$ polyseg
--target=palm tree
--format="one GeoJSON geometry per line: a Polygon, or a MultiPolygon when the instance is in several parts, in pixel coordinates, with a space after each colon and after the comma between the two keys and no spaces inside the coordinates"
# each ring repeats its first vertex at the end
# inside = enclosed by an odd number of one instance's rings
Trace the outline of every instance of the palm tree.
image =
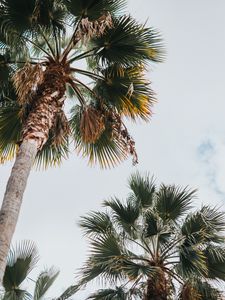
{"type": "MultiPolygon", "coordinates": [[[[29,241],[21,241],[15,248],[11,248],[7,259],[7,263],[3,279],[3,285],[4,291],[1,293],[0,298],[2,300],[42,300],[45,295],[53,284],[57,277],[60,272],[53,267],[52,267],[41,272],[36,280],[31,279],[29,274],[37,264],[39,258],[38,255],[37,249],[33,242],[29,241]],[[22,287],[25,281],[29,281],[29,282],[34,284],[34,288],[32,294],[22,287]]],[[[76,290],[76,286],[70,286],[61,296],[54,299],[63,300],[68,299],[76,290]]]]}
{"type": "Polygon", "coordinates": [[[8,182],[0,214],[0,282],[2,277],[9,246],[16,224],[23,196],[30,170],[34,162],[45,167],[59,163],[68,156],[70,140],[74,141],[77,152],[87,157],[91,163],[99,162],[102,167],[113,166],[127,158],[131,153],[134,163],[138,162],[134,143],[123,121],[123,117],[128,117],[134,120],[140,118],[147,121],[151,115],[151,107],[154,101],[154,96],[144,75],[147,61],[161,61],[161,42],[157,32],[138,23],[129,16],[123,14],[125,0],[15,0],[0,0],[0,161],[4,162],[17,156],[8,182]],[[71,110],[70,116],[66,115],[64,108],[65,100],[72,97],[78,101],[71,110]]]}
{"type": "Polygon", "coordinates": [[[225,220],[225,213],[218,211],[218,209],[205,206],[196,211],[191,210],[193,199],[197,191],[170,185],[161,184],[158,189],[152,178],[136,173],[130,177],[129,183],[130,191],[125,202],[121,201],[115,197],[103,202],[103,206],[107,208],[105,212],[92,212],[81,218],[80,225],[84,233],[89,239],[90,244],[89,251],[89,257],[80,271],[79,287],[83,286],[97,278],[103,283],[106,288],[102,289],[91,295],[88,299],[97,300],[126,300],[130,299],[159,300],[177,299],[182,300],[214,300],[222,299],[221,291],[213,285],[215,281],[225,282],[225,244],[224,240],[225,220]]]}

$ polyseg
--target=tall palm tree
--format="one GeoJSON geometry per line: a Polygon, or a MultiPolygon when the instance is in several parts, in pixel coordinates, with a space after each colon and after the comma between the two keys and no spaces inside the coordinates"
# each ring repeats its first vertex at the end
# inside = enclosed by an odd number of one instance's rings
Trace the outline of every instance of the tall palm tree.
{"type": "MultiPolygon", "coordinates": [[[[45,295],[53,284],[57,277],[60,272],[53,267],[46,269],[39,274],[36,280],[30,279],[30,273],[37,264],[39,258],[38,255],[37,249],[33,242],[29,241],[21,241],[15,248],[11,248],[8,255],[7,259],[7,263],[3,279],[3,290],[0,296],[0,300],[39,300],[44,299],[45,295]],[[34,285],[33,293],[28,292],[27,290],[23,288],[24,281],[28,281],[34,285]]],[[[75,291],[74,286],[70,286],[61,296],[54,299],[63,300],[68,299],[75,291]]]]}
{"type": "Polygon", "coordinates": [[[177,299],[182,300],[215,300],[222,299],[222,293],[212,284],[215,280],[225,282],[225,243],[224,239],[225,221],[225,213],[205,205],[197,211],[190,210],[196,191],[171,185],[161,184],[158,189],[152,178],[136,173],[130,177],[129,183],[130,191],[125,202],[121,201],[116,197],[103,202],[103,206],[107,208],[105,212],[92,212],[81,218],[80,225],[90,242],[89,257],[80,272],[80,280],[78,285],[83,286],[97,278],[108,288],[100,290],[88,298],[94,300],[126,300],[130,299],[159,300],[177,299]]]}
{"type": "Polygon", "coordinates": [[[145,27],[123,13],[126,0],[0,0],[0,161],[4,162],[17,156],[8,182],[0,214],[0,282],[3,275],[6,257],[17,220],[28,176],[34,161],[47,167],[61,162],[68,154],[69,141],[74,141],[77,152],[89,158],[90,163],[99,162],[102,167],[113,166],[122,161],[131,153],[135,164],[138,161],[134,143],[123,121],[123,117],[128,117],[134,120],[140,118],[147,121],[151,115],[151,106],[155,100],[148,81],[144,78],[147,61],[161,61],[161,42],[159,36],[153,29],[145,27]],[[64,109],[65,100],[72,97],[77,101],[68,117],[64,109]]]}

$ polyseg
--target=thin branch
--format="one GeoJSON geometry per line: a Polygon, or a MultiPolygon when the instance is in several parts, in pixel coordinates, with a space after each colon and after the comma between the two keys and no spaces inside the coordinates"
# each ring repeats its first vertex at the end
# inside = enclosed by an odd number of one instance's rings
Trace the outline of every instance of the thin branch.
{"type": "Polygon", "coordinates": [[[77,82],[85,88],[97,98],[98,98],[94,91],[91,89],[85,84],[76,78],[73,78],[73,80],[77,82]]]}
{"type": "Polygon", "coordinates": [[[148,253],[150,253],[152,257],[152,252],[149,252],[150,249],[148,248],[146,248],[141,244],[134,240],[130,238],[126,238],[129,240],[133,242],[138,245],[148,253]]]}
{"type": "Polygon", "coordinates": [[[172,250],[173,248],[174,247],[183,240],[184,240],[185,237],[180,237],[182,238],[176,239],[175,240],[166,250],[162,252],[161,258],[164,259],[168,253],[168,252],[172,250]]]}
{"type": "Polygon", "coordinates": [[[37,48],[41,50],[43,52],[49,57],[53,58],[47,51],[40,46],[38,45],[37,44],[26,37],[22,36],[19,35],[19,36],[27,41],[37,48]]]}
{"type": "Polygon", "coordinates": [[[182,285],[183,283],[183,281],[181,280],[183,280],[179,275],[175,273],[171,270],[165,267],[162,269],[164,269],[166,273],[170,275],[182,285]]]}
{"type": "Polygon", "coordinates": [[[89,56],[92,56],[93,54],[90,55],[89,53],[90,53],[96,50],[98,48],[96,47],[79,55],[74,57],[69,60],[69,63],[71,63],[79,59],[85,58],[89,56]],[[89,55],[87,55],[88,53],[89,55]]]}
{"type": "MultiPolygon", "coordinates": [[[[148,250],[147,252],[149,252],[154,260],[154,254],[148,245],[143,237],[142,236],[142,241],[148,250]]],[[[123,125],[124,125],[124,124],[123,123],[123,125]]]]}
{"type": "Polygon", "coordinates": [[[106,79],[102,76],[88,71],[76,68],[70,68],[71,71],[79,73],[87,76],[92,78],[104,80],[106,79]]]}
{"type": "Polygon", "coordinates": [[[79,27],[82,17],[78,20],[77,25],[69,42],[67,46],[63,52],[61,57],[60,60],[62,63],[65,59],[66,61],[67,56],[74,46],[74,40],[76,35],[79,28],[79,27]]]}
{"type": "Polygon", "coordinates": [[[85,108],[86,104],[85,100],[84,98],[80,92],[80,91],[76,86],[72,79],[67,81],[69,82],[68,83],[70,84],[74,91],[76,93],[79,100],[82,106],[83,105],[85,108]]]}
{"type": "Polygon", "coordinates": [[[181,262],[179,261],[173,261],[169,262],[169,261],[165,263],[164,262],[164,266],[172,264],[177,264],[181,262]]]}
{"type": "Polygon", "coordinates": [[[56,52],[57,54],[57,58],[59,58],[59,51],[60,53],[59,48],[58,41],[56,32],[55,27],[54,25],[53,27],[53,33],[55,41],[56,52]]]}
{"type": "Polygon", "coordinates": [[[42,31],[41,29],[40,32],[48,47],[54,58],[55,54],[55,53],[53,49],[48,41],[48,40],[42,31]]]}
{"type": "MultiPolygon", "coordinates": [[[[37,65],[35,64],[39,64],[38,62],[26,61],[10,61],[12,60],[5,62],[0,62],[0,65],[13,64],[18,64],[16,63],[21,64],[23,64],[28,63],[37,65]]],[[[39,63],[41,64],[43,63],[39,63]]]]}
{"type": "Polygon", "coordinates": [[[150,263],[151,263],[151,261],[147,259],[139,257],[129,257],[129,259],[136,260],[144,261],[150,263]]]}

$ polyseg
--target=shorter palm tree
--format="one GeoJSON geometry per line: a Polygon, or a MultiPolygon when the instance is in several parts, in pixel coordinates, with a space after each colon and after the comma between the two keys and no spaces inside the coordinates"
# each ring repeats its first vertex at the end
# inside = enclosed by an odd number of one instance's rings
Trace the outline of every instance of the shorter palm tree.
{"type": "MultiPolygon", "coordinates": [[[[3,286],[4,290],[0,297],[1,300],[43,300],[45,295],[54,282],[60,272],[53,267],[52,267],[41,272],[40,273],[35,281],[29,277],[30,273],[36,265],[38,261],[38,253],[36,248],[33,242],[29,241],[23,241],[14,248],[11,248],[8,256],[6,269],[5,270],[3,281],[3,286]],[[34,282],[35,286],[32,294],[23,288],[23,284],[28,280],[34,282]]],[[[70,286],[60,297],[54,299],[56,300],[64,300],[69,298],[76,290],[76,286],[70,286]]]]}
{"type": "Polygon", "coordinates": [[[217,209],[205,206],[194,212],[190,208],[197,191],[171,185],[167,186],[163,184],[157,189],[156,184],[148,176],[144,177],[137,173],[132,175],[129,181],[130,192],[125,202],[115,198],[103,202],[106,212],[92,212],[81,218],[80,225],[90,242],[89,251],[90,255],[80,272],[79,287],[85,286],[89,282],[97,278],[101,279],[105,286],[109,285],[111,287],[99,290],[88,298],[94,300],[126,300],[130,299],[159,300],[177,299],[182,300],[215,300],[222,299],[222,291],[215,287],[214,280],[225,282],[225,245],[223,235],[225,228],[225,214],[217,209]]]}

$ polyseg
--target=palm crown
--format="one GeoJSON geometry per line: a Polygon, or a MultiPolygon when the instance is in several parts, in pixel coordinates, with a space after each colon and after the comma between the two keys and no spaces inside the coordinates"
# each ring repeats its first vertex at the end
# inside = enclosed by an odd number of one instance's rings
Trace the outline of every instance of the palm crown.
{"type": "Polygon", "coordinates": [[[80,225],[85,234],[89,238],[90,246],[89,251],[90,255],[80,273],[81,278],[78,285],[83,286],[98,277],[105,285],[110,285],[110,288],[99,290],[88,298],[95,300],[102,299],[113,300],[118,299],[122,300],[131,299],[153,299],[164,300],[169,299],[192,300],[204,299],[205,300],[222,299],[222,293],[213,286],[213,281],[225,281],[225,247],[224,240],[221,236],[225,228],[225,214],[216,209],[205,206],[194,212],[189,211],[196,191],[174,186],[167,186],[163,184],[157,189],[153,180],[136,173],[129,180],[130,193],[125,202],[115,198],[102,202],[107,212],[92,212],[81,218],[80,225]]]}
{"type": "Polygon", "coordinates": [[[21,141],[30,138],[38,140],[37,162],[46,166],[61,162],[68,154],[69,141],[72,139],[78,152],[88,157],[90,162],[99,162],[102,167],[116,164],[131,154],[136,163],[137,159],[134,142],[121,118],[126,117],[133,119],[139,118],[148,120],[151,115],[151,106],[154,101],[154,96],[149,86],[149,82],[144,78],[145,66],[148,61],[162,61],[162,50],[160,38],[154,30],[139,24],[129,16],[122,15],[125,4],[125,0],[85,0],[0,0],[0,81],[1,85],[0,96],[0,156],[2,161],[13,158],[21,141]],[[77,100],[69,115],[64,112],[65,92],[67,97],[77,100]],[[46,95],[52,99],[48,100],[46,95]]]}
{"type": "MultiPolygon", "coordinates": [[[[9,252],[7,263],[3,280],[3,285],[4,291],[0,294],[0,299],[5,300],[38,300],[45,299],[45,296],[55,281],[60,272],[54,267],[41,271],[36,280],[29,278],[30,274],[34,268],[37,264],[39,257],[37,249],[35,245],[32,241],[26,240],[17,244],[16,247],[12,247],[9,252]],[[24,287],[24,281],[30,281],[34,286],[33,293],[31,293],[26,289],[24,287]]],[[[70,286],[61,296],[55,298],[55,300],[63,300],[67,299],[73,295],[76,290],[74,286],[70,286]]]]}

